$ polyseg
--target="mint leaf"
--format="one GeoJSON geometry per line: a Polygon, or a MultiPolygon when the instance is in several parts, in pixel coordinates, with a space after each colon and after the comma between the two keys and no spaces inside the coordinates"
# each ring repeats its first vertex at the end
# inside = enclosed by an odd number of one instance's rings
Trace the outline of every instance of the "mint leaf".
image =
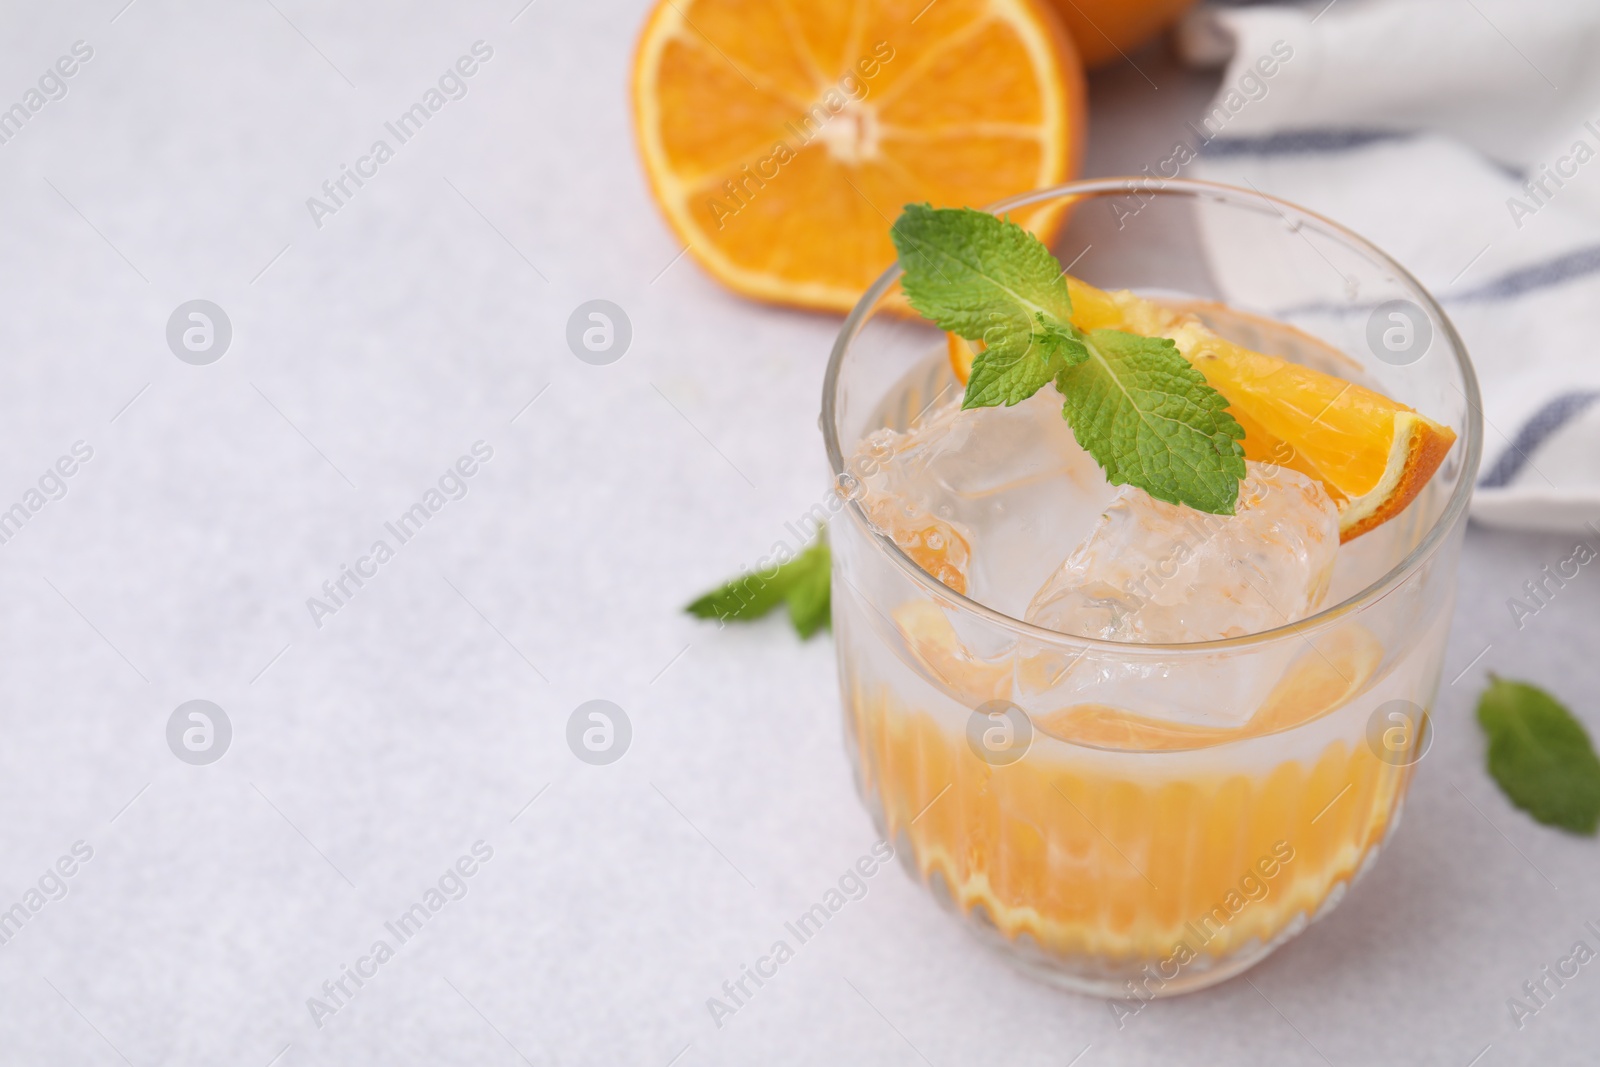
{"type": "Polygon", "coordinates": [[[1247,474],[1241,444],[1245,431],[1226,409],[1227,402],[1179,352],[1172,340],[1097,329],[1087,335],[1088,359],[1061,372],[1055,381],[1065,398],[1064,414],[1080,444],[1101,464],[1111,485],[1133,484],[1160,500],[1218,514],[1234,514],[1240,480],[1247,474]]]}
{"type": "Polygon", "coordinates": [[[1480,697],[1476,717],[1488,736],[1487,768],[1508,798],[1538,821],[1577,833],[1594,834],[1600,825],[1600,764],[1585,728],[1562,704],[1543,690],[1528,683],[1505,680],[1491,675],[1491,683],[1480,697]]]}
{"type": "Polygon", "coordinates": [[[820,538],[799,555],[767,574],[751,573],[732,580],[691,602],[684,610],[695,617],[723,621],[749,621],[765,616],[781,604],[786,604],[791,623],[802,638],[808,638],[830,623],[831,554],[825,536],[820,538]]]}
{"type": "Polygon", "coordinates": [[[997,325],[1028,333],[1038,314],[1066,327],[1072,306],[1061,267],[1045,245],[1020,225],[971,208],[940,209],[914,204],[906,206],[890,231],[904,271],[902,286],[913,307],[942,328],[972,340],[983,339],[992,346],[1001,338],[989,332],[997,325]]]}
{"type": "Polygon", "coordinates": [[[830,623],[831,589],[831,553],[825,541],[820,540],[793,562],[797,567],[793,581],[785,595],[790,621],[801,638],[805,640],[830,623]]]}
{"type": "Polygon", "coordinates": [[[1012,337],[998,345],[991,345],[975,356],[962,405],[964,409],[988,406],[1013,405],[1028,398],[1055,379],[1061,371],[1088,358],[1088,352],[1072,327],[1051,323],[1040,313],[1036,332],[1031,330],[1025,341],[1012,337]]]}
{"type": "Polygon", "coordinates": [[[764,577],[755,573],[742,575],[703,595],[686,606],[685,612],[698,618],[726,621],[747,621],[762,617],[784,602],[784,583],[780,580],[783,572],[781,566],[774,575],[764,577]]]}
{"type": "Polygon", "coordinates": [[[935,209],[926,205],[908,205],[890,231],[904,271],[902,286],[912,306],[943,329],[987,345],[975,359],[962,407],[1012,405],[1028,398],[1055,378],[1060,370],[1087,357],[1070,322],[1071,301],[1060,265],[1046,247],[1020,225],[971,209],[935,209]]]}
{"type": "Polygon", "coordinates": [[[1086,334],[1070,322],[1071,304],[1063,269],[1045,245],[1020,226],[981,211],[908,205],[891,230],[903,271],[902,286],[912,306],[943,329],[987,345],[975,356],[962,407],[967,408],[1018,404],[1052,381],[1065,399],[1063,413],[1081,446],[1102,466],[1111,484],[1133,484],[1161,500],[1219,514],[1234,514],[1239,482],[1247,475],[1241,444],[1245,431],[1226,409],[1227,402],[1167,339],[1106,330],[1086,334]]]}

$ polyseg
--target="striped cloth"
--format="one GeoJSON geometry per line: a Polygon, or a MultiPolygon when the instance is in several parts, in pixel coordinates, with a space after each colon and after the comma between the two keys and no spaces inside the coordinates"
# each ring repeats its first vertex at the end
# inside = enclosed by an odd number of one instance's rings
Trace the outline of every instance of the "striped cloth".
{"type": "Polygon", "coordinates": [[[1335,218],[1378,244],[1421,279],[1452,317],[1477,367],[1484,393],[1485,457],[1471,512],[1482,523],[1522,528],[1578,531],[1600,516],[1600,61],[1600,3],[1595,0],[1315,0],[1312,7],[1263,6],[1204,10],[1179,36],[1184,53],[1197,61],[1231,41],[1231,59],[1208,122],[1190,128],[1201,149],[1190,175],[1257,188],[1335,218]]]}

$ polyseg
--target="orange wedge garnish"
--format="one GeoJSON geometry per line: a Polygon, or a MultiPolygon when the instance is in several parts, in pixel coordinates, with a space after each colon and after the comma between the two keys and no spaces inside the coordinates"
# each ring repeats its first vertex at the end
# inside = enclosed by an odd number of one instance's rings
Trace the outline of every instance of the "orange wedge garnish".
{"type": "MultiPolygon", "coordinates": [[[[1229,402],[1229,409],[1246,431],[1244,447],[1247,459],[1287,466],[1322,482],[1340,511],[1341,541],[1349,540],[1387,521],[1406,507],[1429,481],[1455,441],[1455,431],[1388,397],[1334,375],[1251,350],[1223,338],[1203,324],[1192,308],[1176,308],[1123,292],[1109,293],[1068,277],[1073,323],[1082,329],[1118,329],[1143,335],[1168,337],[1229,402]]],[[[976,348],[960,337],[949,337],[951,367],[964,383],[976,348]]]]}
{"type": "Polygon", "coordinates": [[[948,358],[953,372],[960,383],[965,385],[969,378],[975,356],[982,348],[982,342],[971,342],[955,333],[947,333],[948,358]]]}
{"type": "MultiPolygon", "coordinates": [[[[1084,86],[1077,55],[1053,13],[1036,0],[771,0],[660,0],[646,23],[634,62],[633,87],[637,139],[655,198],[686,248],[714,277],[740,293],[775,302],[844,311],[895,258],[888,227],[907,202],[960,206],[981,204],[1069,179],[1077,170],[1084,124],[1084,86]]],[[[1052,229],[1061,209],[1060,202],[1017,215],[1017,221],[1042,234],[1052,229]]]]}

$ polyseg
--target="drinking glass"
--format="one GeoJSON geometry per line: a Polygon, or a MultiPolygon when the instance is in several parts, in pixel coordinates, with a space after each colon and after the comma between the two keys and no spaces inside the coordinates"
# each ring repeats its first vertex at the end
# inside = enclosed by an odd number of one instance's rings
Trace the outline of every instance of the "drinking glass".
{"type": "Polygon", "coordinates": [[[1099,287],[1185,303],[1219,333],[1246,346],[1362,382],[1454,429],[1458,440],[1429,484],[1399,517],[1341,547],[1325,607],[1307,619],[1234,639],[1174,644],[1135,644],[1066,636],[1009,616],[945,587],[870,523],[858,491],[875,458],[862,439],[881,428],[905,430],[930,408],[959,394],[941,333],[906,310],[894,267],[875,282],[843,325],[826,374],[821,425],[843,503],[832,522],[833,612],[847,742],[861,799],[908,871],[986,942],[1032,973],[1080,992],[1141,1000],[1205,987],[1245,970],[1336,905],[1394,832],[1413,769],[1425,754],[1453,606],[1456,565],[1482,442],[1478,385],[1460,339],[1440,306],[1407,271],[1367,241],[1323,217],[1254,191],[1188,180],[1109,179],[1074,183],[1018,196],[990,209],[1063,220],[1050,247],[1077,277],[1099,287]],[[1178,712],[1249,726],[1162,734],[1117,723],[1157,721],[1178,712]],[[1091,741],[1061,731],[1062,714],[1090,709],[1106,728],[1091,741]]]}

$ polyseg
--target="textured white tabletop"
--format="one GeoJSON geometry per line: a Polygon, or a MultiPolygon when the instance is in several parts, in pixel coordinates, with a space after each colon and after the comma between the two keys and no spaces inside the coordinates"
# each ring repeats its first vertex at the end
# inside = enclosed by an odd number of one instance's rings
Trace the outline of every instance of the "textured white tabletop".
{"type": "MultiPolygon", "coordinates": [[[[767,549],[824,487],[817,396],[836,318],[759,307],[721,291],[680,250],[650,202],[633,150],[625,85],[641,2],[315,5],[297,0],[180,5],[170,0],[76,2],[8,8],[0,48],[0,107],[21,100],[65,56],[71,69],[0,147],[0,510],[23,505],[1,546],[0,908],[23,907],[0,951],[0,1062],[7,1064],[891,1064],[1441,1064],[1591,1063],[1600,981],[1588,966],[1518,1032],[1505,1002],[1600,923],[1600,847],[1536,825],[1505,802],[1485,774],[1472,704],[1486,668],[1553,686],[1598,730],[1600,580],[1586,572],[1518,631],[1504,603],[1543,565],[1569,556],[1571,539],[1470,532],[1437,732],[1390,852],[1332,916],[1241,980],[1147,1009],[1120,1029],[1105,1004],[1034,984],[989,955],[891,867],[719,1029],[705,1005],[874,843],[847,772],[829,638],[800,645],[781,623],[717,631],[680,614],[685,600],[767,549]],[[623,759],[602,767],[579,762],[565,740],[573,709],[596,698],[625,708],[633,734],[623,759]],[[569,315],[592,298],[619,304],[633,327],[623,358],[602,367],[577,360],[565,341],[569,315]],[[192,766],[168,747],[168,721],[187,700],[214,701],[232,728],[222,759],[192,766]],[[193,366],[168,347],[168,318],[196,298],[224,309],[232,337],[220,360],[193,366]],[[464,56],[473,73],[403,145],[384,131],[464,56]],[[347,166],[369,173],[316,220],[306,203],[347,166]],[[420,532],[387,530],[418,503],[438,503],[420,532]],[[437,910],[390,931],[432,889],[437,910]],[[346,564],[369,575],[327,599],[346,564]],[[361,163],[384,137],[393,158],[361,163]]],[[[1127,70],[1098,79],[1092,172],[1134,169],[1206,95],[1205,80],[1150,62],[1159,90],[1127,70]]]]}

